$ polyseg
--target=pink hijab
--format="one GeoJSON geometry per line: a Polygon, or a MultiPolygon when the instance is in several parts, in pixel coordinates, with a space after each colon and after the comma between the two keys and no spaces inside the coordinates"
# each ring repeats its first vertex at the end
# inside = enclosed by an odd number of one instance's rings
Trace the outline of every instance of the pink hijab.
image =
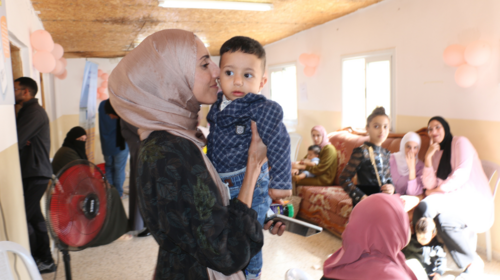
{"type": "Polygon", "coordinates": [[[404,255],[401,251],[407,244],[409,240],[409,218],[403,208],[403,204],[398,195],[374,194],[359,203],[352,211],[349,222],[342,236],[344,245],[324,262],[324,274],[326,278],[346,280],[376,279],[393,280],[416,280],[417,278],[406,264],[404,255]]]}
{"type": "Polygon", "coordinates": [[[322,142],[320,143],[320,147],[322,148],[327,145],[329,144],[329,143],[326,130],[324,127],[320,125],[316,125],[311,129],[311,133],[315,130],[321,134],[322,136],[322,142]]]}
{"type": "MultiPolygon", "coordinates": [[[[202,150],[206,142],[205,138],[201,132],[197,130],[198,115],[200,105],[193,93],[194,81],[197,56],[197,48],[194,33],[177,29],[167,29],[155,33],[149,36],[136,48],[124,57],[110,75],[108,88],[111,102],[118,115],[129,123],[139,128],[138,132],[141,140],[145,139],[154,131],[166,131],[172,134],[188,139],[197,145],[203,157],[209,173],[218,187],[225,207],[229,204],[229,195],[227,187],[221,181],[216,170],[202,150]]],[[[227,276],[207,268],[210,279],[235,279],[244,280],[244,274],[240,272],[227,276]]]]}

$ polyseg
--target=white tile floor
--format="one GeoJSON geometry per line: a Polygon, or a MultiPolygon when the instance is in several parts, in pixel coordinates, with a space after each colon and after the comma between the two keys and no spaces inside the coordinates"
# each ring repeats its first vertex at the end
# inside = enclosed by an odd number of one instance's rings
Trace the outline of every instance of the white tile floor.
{"type": "MultiPolygon", "coordinates": [[[[111,244],[104,246],[71,253],[71,263],[73,280],[87,280],[118,279],[122,280],[133,279],[151,279],[156,262],[158,246],[152,237],[136,238],[129,241],[116,241],[111,244]]],[[[322,265],[326,258],[341,246],[341,240],[328,232],[324,232],[307,238],[288,233],[280,237],[273,236],[265,232],[265,244],[263,250],[264,255],[263,280],[276,280],[283,279],[287,270],[291,268],[299,268],[305,271],[314,279],[320,279],[322,275],[322,265]]],[[[487,263],[485,268],[486,276],[480,279],[500,279],[500,262],[495,261],[487,263]]],[[[64,280],[65,278],[62,257],[60,257],[57,279],[64,280]]],[[[54,273],[42,275],[44,280],[54,279],[54,273]]],[[[128,206],[128,199],[123,199],[124,204],[128,206]]]]}

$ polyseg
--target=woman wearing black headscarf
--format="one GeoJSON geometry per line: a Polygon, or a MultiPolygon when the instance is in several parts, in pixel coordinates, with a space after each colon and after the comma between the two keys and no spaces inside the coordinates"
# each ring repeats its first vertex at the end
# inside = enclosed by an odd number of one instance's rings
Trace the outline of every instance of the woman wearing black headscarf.
{"type": "MultiPolygon", "coordinates": [[[[101,230],[101,232],[96,239],[92,240],[87,246],[90,247],[94,247],[108,244],[118,239],[125,240],[129,240],[133,237],[125,232],[129,230],[127,222],[127,217],[118,192],[115,187],[110,188],[111,193],[110,200],[110,204],[107,221],[101,230]]],[[[86,143],[87,135],[84,128],[78,126],[73,128],[68,132],[61,148],[56,153],[52,162],[53,172],[57,175],[66,165],[75,160],[88,160],[86,153],[86,143]]]]}
{"type": "Polygon", "coordinates": [[[457,266],[465,270],[461,277],[465,279],[475,273],[481,272],[484,266],[481,259],[476,254],[477,233],[485,232],[492,226],[494,209],[491,191],[476,150],[467,138],[462,136],[452,136],[448,123],[441,117],[432,117],[428,124],[428,132],[431,142],[425,157],[425,165],[422,176],[422,180],[425,190],[426,198],[418,205],[414,212],[413,223],[415,223],[422,217],[434,218],[440,236],[449,250],[457,266]]]}
{"type": "Polygon", "coordinates": [[[56,174],[68,163],[79,159],[83,159],[87,160],[86,149],[85,147],[87,135],[85,129],[79,126],[73,128],[68,132],[61,148],[55,153],[52,163],[53,173],[56,174]]]}

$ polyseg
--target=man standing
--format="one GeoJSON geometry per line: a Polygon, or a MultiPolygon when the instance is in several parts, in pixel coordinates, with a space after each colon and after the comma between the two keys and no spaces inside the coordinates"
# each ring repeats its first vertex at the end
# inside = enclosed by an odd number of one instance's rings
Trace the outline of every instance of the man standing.
{"type": "Polygon", "coordinates": [[[25,209],[28,226],[31,253],[37,263],[40,273],[47,273],[56,271],[56,266],[52,257],[49,246],[49,240],[46,223],[41,211],[40,205],[40,201],[47,188],[50,179],[52,175],[52,169],[49,157],[50,145],[50,129],[48,116],[45,111],[39,104],[37,98],[34,98],[38,91],[38,87],[35,81],[28,77],[22,77],[15,80],[14,87],[16,104],[21,106],[17,116],[17,127],[18,141],[24,196],[25,209]]]}
{"type": "Polygon", "coordinates": [[[125,141],[125,140],[121,134],[121,129],[119,123],[119,117],[113,114],[112,108],[108,100],[102,101],[98,108],[99,118],[99,128],[102,151],[105,161],[105,172],[108,182],[117,189],[121,197],[123,197],[123,184],[125,180],[125,169],[128,158],[129,150],[125,141]]]}

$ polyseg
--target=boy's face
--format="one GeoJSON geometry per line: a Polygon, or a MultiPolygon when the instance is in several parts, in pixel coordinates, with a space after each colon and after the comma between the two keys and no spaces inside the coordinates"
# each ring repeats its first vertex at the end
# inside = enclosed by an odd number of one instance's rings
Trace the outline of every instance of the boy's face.
{"type": "Polygon", "coordinates": [[[416,234],[417,240],[420,244],[425,246],[425,245],[429,244],[436,235],[436,231],[434,230],[429,231],[424,233],[418,233],[416,234]]]}
{"type": "Polygon", "coordinates": [[[240,51],[234,52],[227,52],[222,55],[220,63],[221,72],[220,75],[220,85],[224,94],[228,100],[233,100],[244,97],[247,93],[259,93],[267,81],[267,78],[263,77],[264,73],[263,72],[262,60],[255,55],[251,54],[247,54],[240,51]]]}
{"type": "Polygon", "coordinates": [[[313,151],[308,151],[307,154],[307,159],[313,160],[311,159],[315,158],[319,156],[313,151]]]}

